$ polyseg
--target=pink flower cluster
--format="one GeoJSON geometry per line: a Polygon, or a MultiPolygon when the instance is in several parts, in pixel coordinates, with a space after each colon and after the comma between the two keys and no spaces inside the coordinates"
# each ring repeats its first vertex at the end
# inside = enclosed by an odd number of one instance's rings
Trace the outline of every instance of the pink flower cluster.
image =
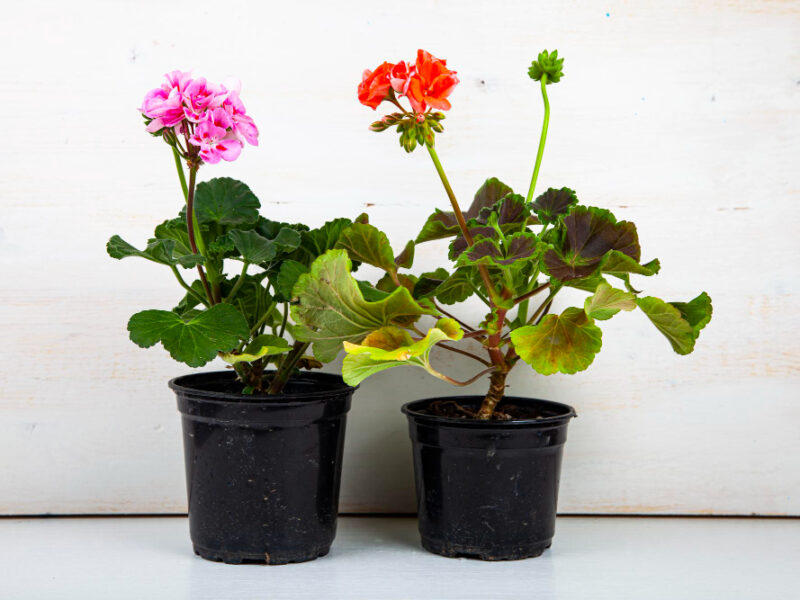
{"type": "Polygon", "coordinates": [[[177,136],[183,136],[187,143],[199,149],[197,153],[204,162],[214,165],[221,160],[234,161],[242,151],[244,142],[258,146],[258,130],[252,118],[248,116],[239,95],[240,87],[238,83],[228,86],[208,83],[205,78],[193,78],[189,72],[174,71],[164,76],[167,82],[146,94],[140,110],[150,120],[146,131],[153,133],[170,128],[177,136]]]}

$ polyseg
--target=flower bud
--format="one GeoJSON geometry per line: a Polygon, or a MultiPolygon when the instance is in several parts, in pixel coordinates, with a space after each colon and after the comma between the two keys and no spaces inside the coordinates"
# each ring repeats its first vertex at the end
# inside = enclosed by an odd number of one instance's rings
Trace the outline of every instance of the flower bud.
{"type": "Polygon", "coordinates": [[[558,59],[558,50],[549,53],[545,50],[538,55],[537,60],[533,61],[528,72],[530,77],[538,82],[541,78],[546,75],[545,80],[546,84],[557,83],[563,75],[562,70],[564,59],[558,59]]]}

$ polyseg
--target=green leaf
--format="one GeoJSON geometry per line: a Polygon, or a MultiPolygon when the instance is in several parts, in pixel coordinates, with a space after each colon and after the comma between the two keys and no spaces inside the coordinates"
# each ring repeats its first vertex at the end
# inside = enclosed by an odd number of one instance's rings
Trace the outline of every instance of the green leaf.
{"type": "MultiPolygon", "coordinates": [[[[474,242],[481,238],[489,240],[498,240],[498,233],[493,227],[482,225],[484,226],[477,226],[469,227],[468,230],[474,242]]],[[[459,257],[469,247],[466,240],[462,235],[457,235],[449,245],[448,258],[452,261],[456,261],[459,257]]]]}
{"type": "Polygon", "coordinates": [[[413,291],[414,298],[419,298],[428,297],[434,293],[451,274],[444,268],[437,268],[437,271],[422,273],[415,284],[413,291]]]}
{"type": "Polygon", "coordinates": [[[617,250],[613,250],[608,253],[605,261],[602,266],[602,272],[614,276],[621,278],[628,274],[636,274],[646,276],[651,276],[657,274],[660,269],[660,263],[657,258],[643,265],[629,256],[617,250]]]}
{"type": "Polygon", "coordinates": [[[588,277],[570,280],[562,283],[565,286],[571,287],[588,292],[594,293],[600,284],[607,283],[606,279],[599,274],[596,273],[588,277]]]}
{"type": "MultiPolygon", "coordinates": [[[[195,316],[195,314],[191,314],[191,311],[200,304],[196,296],[188,293],[184,295],[184,296],[172,310],[174,312],[186,320],[195,316]]],[[[199,279],[192,282],[189,287],[195,291],[201,298],[205,298],[205,290],[200,280],[199,279]]]]}
{"type": "Polygon", "coordinates": [[[635,224],[624,221],[617,223],[613,215],[608,211],[591,207],[578,207],[574,208],[570,214],[563,218],[563,226],[559,231],[551,249],[545,253],[543,262],[550,276],[561,281],[566,281],[591,276],[598,270],[609,251],[616,250],[639,262],[640,250],[635,224]]]}
{"type": "Polygon", "coordinates": [[[454,319],[446,318],[438,320],[435,326],[429,330],[423,339],[414,342],[406,330],[391,326],[382,328],[371,333],[359,344],[344,342],[344,347],[347,354],[343,362],[342,371],[344,381],[350,385],[356,385],[369,376],[383,370],[397,366],[412,365],[421,367],[435,376],[441,375],[430,366],[430,352],[437,343],[444,341],[457,341],[463,337],[463,331],[454,319]]]}
{"type": "Polygon", "coordinates": [[[710,322],[713,310],[710,296],[706,292],[702,292],[699,296],[687,303],[671,302],[670,304],[680,312],[682,318],[689,323],[693,330],[694,339],[697,339],[701,330],[710,322]]]}
{"type": "Polygon", "coordinates": [[[148,310],[137,313],[130,318],[128,325],[131,341],[144,348],[150,347],[160,342],[173,358],[192,367],[199,367],[210,361],[220,352],[228,352],[249,336],[250,331],[246,320],[236,308],[227,304],[217,304],[188,321],[184,320],[174,312],[161,310],[148,310]]]}
{"type": "Polygon", "coordinates": [[[247,185],[240,181],[230,178],[224,177],[222,178],[215,178],[197,185],[195,195],[195,213],[197,220],[200,224],[215,223],[222,225],[234,226],[257,223],[260,202],[247,185]]]}
{"type": "Polygon", "coordinates": [[[549,224],[557,222],[559,218],[567,214],[573,206],[577,205],[578,200],[575,192],[566,187],[560,189],[550,188],[538,197],[532,204],[532,209],[542,223],[549,224]]]}
{"type": "Polygon", "coordinates": [[[334,247],[338,241],[342,232],[349,227],[352,223],[348,218],[339,218],[328,222],[319,228],[301,232],[301,241],[300,246],[291,258],[306,265],[310,265],[315,259],[334,247]]]}
{"type": "Polygon", "coordinates": [[[168,239],[153,239],[144,250],[139,250],[117,235],[113,235],[107,244],[107,253],[113,258],[120,259],[133,256],[138,256],[157,263],[172,266],[179,265],[186,268],[190,268],[203,263],[204,259],[200,254],[180,255],[175,253],[176,241],[168,239]]]}
{"type": "Polygon", "coordinates": [[[589,317],[600,320],[605,320],[609,319],[621,310],[629,311],[636,308],[636,297],[631,293],[614,288],[607,283],[600,283],[598,286],[594,295],[586,299],[584,305],[584,310],[589,317]]]}
{"type": "Polygon", "coordinates": [[[387,237],[384,233],[372,225],[355,223],[342,231],[334,248],[347,250],[350,260],[369,264],[388,272],[396,272],[396,267],[391,246],[387,237]]]}
{"type": "Polygon", "coordinates": [[[530,209],[523,196],[509,192],[492,206],[483,208],[476,219],[478,223],[483,224],[489,223],[492,214],[496,215],[497,223],[506,231],[506,226],[513,225],[526,225],[531,214],[530,209]]]}
{"type": "Polygon", "coordinates": [[[693,326],[687,321],[682,318],[681,311],[673,305],[655,297],[637,298],[636,302],[639,307],[656,327],[669,341],[674,351],[679,354],[684,355],[691,353],[694,348],[696,338],[693,326]]]}
{"type": "Polygon", "coordinates": [[[404,268],[409,269],[412,267],[415,253],[415,244],[413,240],[407,241],[407,243],[402,252],[394,259],[395,265],[399,268],[404,268]]]}
{"type": "MultiPolygon", "coordinates": [[[[390,291],[385,291],[375,287],[367,281],[358,280],[357,283],[361,292],[365,300],[372,302],[381,300],[385,298],[389,295],[390,291]]],[[[393,292],[394,287],[392,289],[393,292]]]]}
{"type": "MultiPolygon", "coordinates": [[[[473,219],[477,219],[483,209],[492,207],[507,194],[513,193],[512,189],[495,178],[491,178],[486,181],[477,192],[468,210],[462,214],[467,222],[473,219]]],[[[416,239],[416,243],[449,237],[458,234],[460,230],[455,213],[442,211],[437,209],[428,219],[416,239]]]]}
{"type": "Polygon", "coordinates": [[[228,234],[233,242],[235,247],[239,252],[243,260],[252,264],[257,264],[272,260],[277,255],[277,249],[274,243],[259,234],[253,230],[241,231],[243,230],[232,230],[228,234]]]}
{"type": "Polygon", "coordinates": [[[372,302],[365,300],[357,282],[351,275],[351,262],[345,249],[329,250],[313,262],[309,273],[300,276],[294,290],[298,302],[291,309],[293,318],[300,326],[298,333],[304,341],[313,342],[313,353],[321,362],[329,362],[337,355],[344,341],[359,341],[370,332],[385,326],[399,323],[405,325],[409,319],[414,319],[429,312],[413,299],[408,289],[400,287],[380,301],[372,302]]]}
{"type": "Polygon", "coordinates": [[[250,363],[266,356],[270,356],[280,354],[287,352],[292,348],[287,341],[282,338],[275,335],[264,334],[256,337],[245,347],[241,353],[225,353],[221,354],[221,358],[226,362],[230,364],[235,364],[241,362],[246,362],[250,363]]]}
{"type": "Polygon", "coordinates": [[[265,263],[273,260],[280,254],[292,251],[299,246],[301,237],[298,232],[288,227],[283,227],[277,233],[273,239],[268,239],[255,230],[231,230],[227,235],[241,255],[242,260],[255,264],[265,263]]]}
{"type": "Polygon", "coordinates": [[[175,241],[174,255],[175,257],[195,254],[191,248],[187,227],[186,219],[178,217],[163,222],[155,228],[154,235],[154,239],[170,239],[175,241]]]}
{"type": "Polygon", "coordinates": [[[463,266],[485,265],[499,267],[509,267],[524,261],[539,259],[540,242],[534,234],[526,232],[511,235],[498,245],[498,240],[482,238],[476,241],[474,245],[460,255],[457,264],[463,266]]]}
{"type": "Polygon", "coordinates": [[[449,277],[436,289],[435,296],[442,304],[451,305],[462,302],[471,296],[474,292],[474,283],[473,276],[476,269],[469,267],[463,267],[458,269],[449,277]]]}
{"type": "Polygon", "coordinates": [[[602,332],[586,314],[583,309],[569,307],[561,315],[546,315],[538,325],[522,327],[511,332],[511,340],[518,355],[538,372],[544,375],[549,375],[557,372],[572,374],[586,369],[593,361],[602,344],[602,332]]]}
{"type": "Polygon", "coordinates": [[[277,294],[277,299],[284,302],[290,301],[293,297],[293,289],[299,277],[303,274],[308,272],[308,267],[296,261],[287,259],[282,262],[277,276],[274,283],[277,294]]]}

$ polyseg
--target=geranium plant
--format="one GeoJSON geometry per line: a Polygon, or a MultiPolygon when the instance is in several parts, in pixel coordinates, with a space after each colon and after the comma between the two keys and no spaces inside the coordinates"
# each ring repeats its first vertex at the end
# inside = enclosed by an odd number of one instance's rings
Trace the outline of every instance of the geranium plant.
{"type": "Polygon", "coordinates": [[[435,149],[435,136],[443,131],[444,112],[452,107],[448,99],[459,80],[445,62],[420,49],[414,62],[383,63],[373,71],[366,71],[358,88],[358,101],[373,109],[389,105],[391,111],[370,125],[372,131],[396,130],[406,153],[422,147],[428,152],[450,202],[451,211],[434,210],[417,236],[395,257],[384,234],[362,217],[344,231],[335,249],[318,258],[294,288],[297,303],[291,310],[319,360],[330,360],[342,345],[347,353],[343,366],[344,380],[352,385],[382,370],[404,365],[418,366],[439,378],[461,387],[488,375],[489,388],[478,411],[458,407],[463,417],[511,419],[497,404],[503,398],[508,373],[522,360],[540,374],[575,373],[588,367],[601,347],[602,332],[598,324],[622,311],[641,310],[667,338],[677,354],[690,354],[701,330],[711,320],[711,298],[704,292],[689,302],[669,302],[642,294],[631,284],[631,275],[652,276],[659,272],[659,260],[642,261],[636,226],[601,208],[580,205],[576,193],[567,187],[551,188],[534,197],[551,116],[547,88],[563,78],[563,60],[556,51],[540,53],[527,72],[540,88],[544,106],[544,119],[530,183],[525,197],[495,177],[488,179],[478,190],[466,211],[461,209],[435,149]],[[412,266],[415,244],[448,238],[451,266],[415,276],[401,271],[412,266]],[[465,381],[457,381],[433,367],[430,354],[434,346],[465,355],[481,365],[479,373],[465,381]],[[470,325],[442,307],[462,302],[474,295],[486,304],[484,321],[470,325]],[[559,314],[549,314],[556,296],[566,288],[576,288],[588,293],[583,305],[568,307],[559,314]],[[387,272],[374,286],[351,277],[351,261],[366,262],[387,272]],[[483,344],[486,356],[480,356],[452,344],[468,338],[483,344]],[[436,320],[427,330],[421,324],[423,316],[436,320]]]}
{"type": "Polygon", "coordinates": [[[183,207],[177,216],[158,225],[144,249],[137,248],[116,235],[109,240],[106,251],[115,259],[137,256],[170,268],[184,292],[173,310],[147,310],[134,314],[127,325],[132,342],[147,348],[160,342],[173,358],[192,367],[202,366],[218,356],[233,366],[246,393],[279,394],[295,369],[319,367],[320,363],[305,353],[308,344],[294,336],[294,327],[289,318],[289,302],[294,283],[314,259],[335,245],[339,232],[352,222],[340,218],[312,231],[304,225],[274,222],[259,215],[260,201],[245,183],[229,178],[216,178],[197,184],[200,167],[237,159],[246,143],[257,146],[259,131],[240,100],[238,84],[216,85],[185,72],[174,71],[166,75],[166,83],[146,94],[141,109],[148,132],[164,141],[171,150],[183,195],[183,207]],[[188,284],[182,271],[195,272],[197,279],[188,284]],[[230,273],[226,267],[232,262],[238,266],[230,273]],[[276,371],[266,371],[272,363],[276,371]]]}

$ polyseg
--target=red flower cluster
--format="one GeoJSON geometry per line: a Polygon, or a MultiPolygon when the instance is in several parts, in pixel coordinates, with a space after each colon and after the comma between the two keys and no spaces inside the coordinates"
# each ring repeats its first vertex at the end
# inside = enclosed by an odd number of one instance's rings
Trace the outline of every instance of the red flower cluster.
{"type": "Polygon", "coordinates": [[[430,53],[420,49],[417,54],[416,63],[412,64],[401,61],[396,64],[385,62],[373,71],[366,70],[358,87],[358,98],[361,103],[374,109],[394,92],[401,96],[407,97],[414,112],[420,114],[425,112],[430,107],[442,110],[449,110],[451,105],[447,98],[459,81],[455,72],[446,68],[446,60],[433,57],[430,53]]]}

